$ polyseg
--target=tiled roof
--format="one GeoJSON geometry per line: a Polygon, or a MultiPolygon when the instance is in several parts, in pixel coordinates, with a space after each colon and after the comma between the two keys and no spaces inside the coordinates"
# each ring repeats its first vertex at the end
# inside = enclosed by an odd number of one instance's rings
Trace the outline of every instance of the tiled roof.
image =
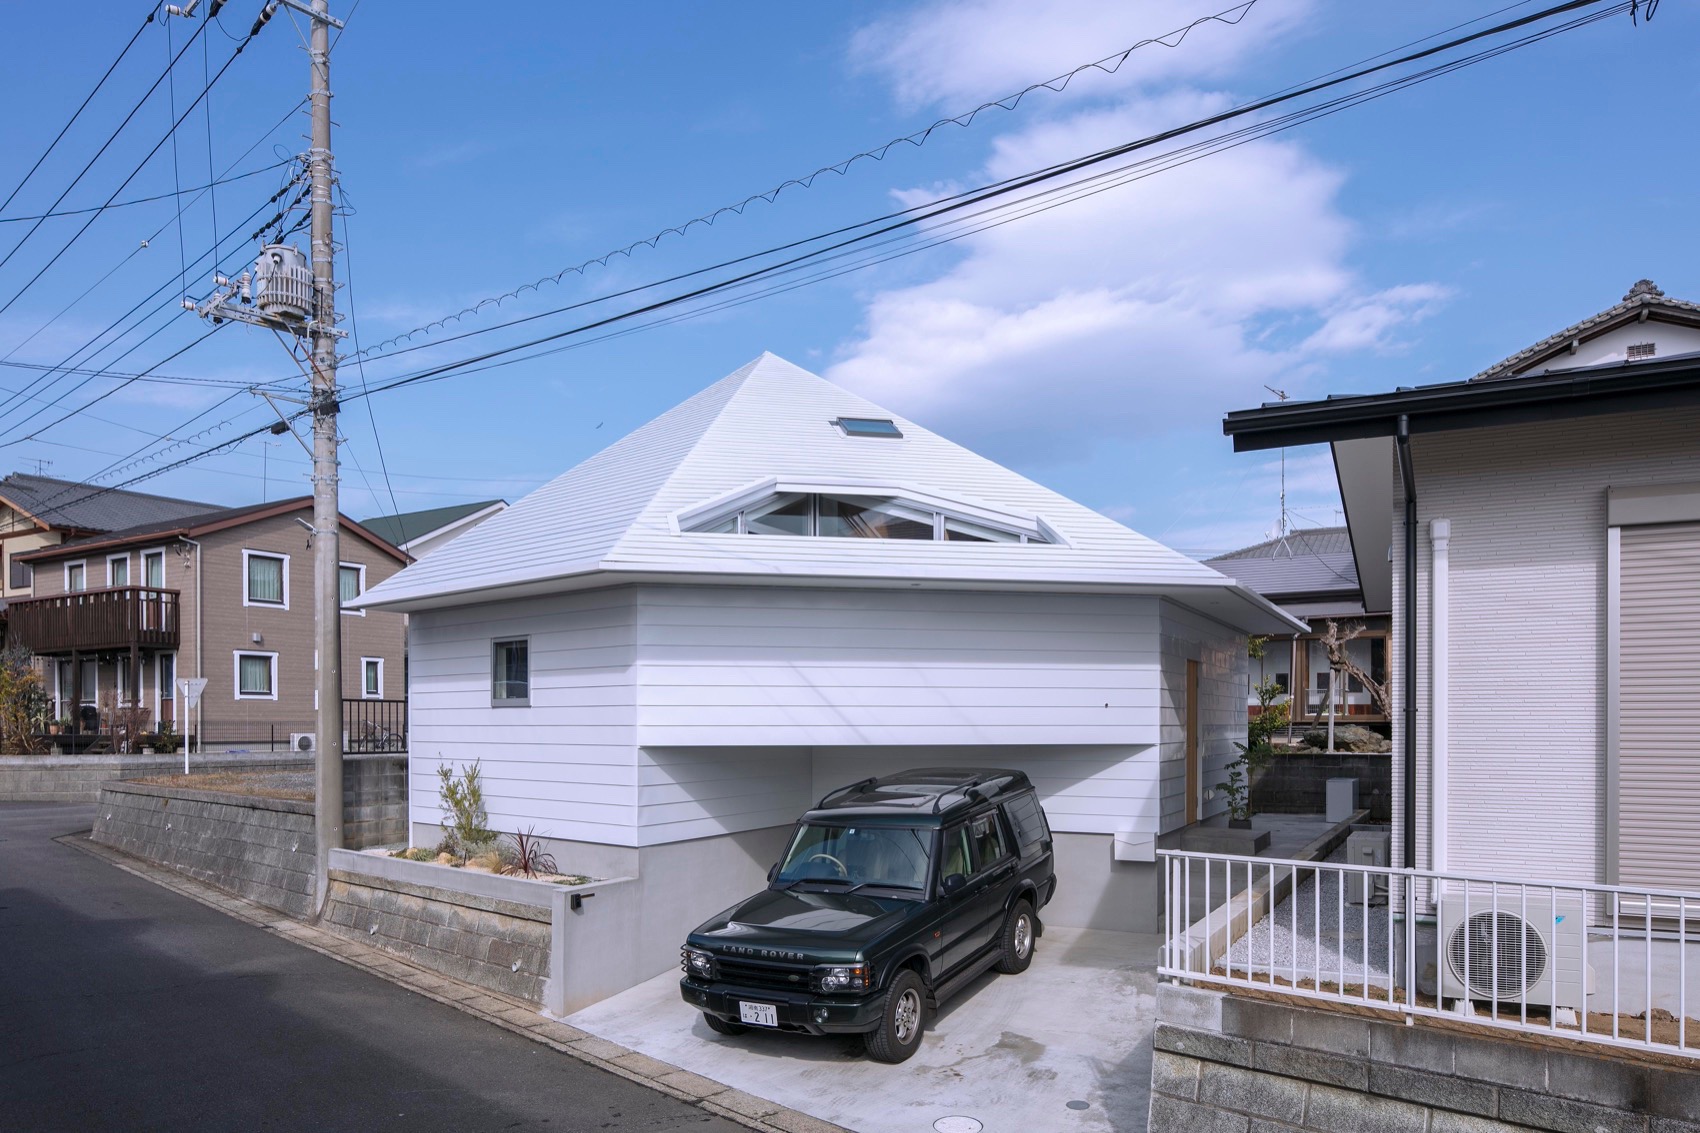
{"type": "Polygon", "coordinates": [[[166,497],[131,491],[107,489],[74,481],[14,472],[0,481],[0,497],[26,513],[54,527],[104,532],[146,523],[176,520],[221,509],[222,505],[166,497]]]}
{"type": "Polygon", "coordinates": [[[1361,589],[1346,527],[1295,530],[1283,538],[1273,539],[1210,559],[1205,561],[1241,584],[1273,600],[1291,596],[1331,594],[1356,595],[1361,589]]]}
{"type": "Polygon", "coordinates": [[[1262,625],[1273,609],[1206,566],[771,354],[764,354],[368,592],[360,604],[417,608],[588,584],[616,584],[634,577],[818,579],[824,584],[905,580],[970,585],[1141,590],[1146,593],[1193,592],[1262,625]],[[871,495],[908,491],[1041,520],[1061,537],[1056,544],[940,542],[921,540],[741,536],[680,531],[678,515],[770,484],[808,482],[851,486],[871,495]],[[839,418],[892,418],[902,439],[851,438],[832,423],[839,418]]]}
{"type": "Polygon", "coordinates": [[[1650,279],[1637,282],[1619,303],[1548,337],[1482,371],[1469,380],[1476,382],[1513,376],[1543,356],[1565,347],[1572,342],[1619,322],[1627,322],[1642,315],[1657,313],[1676,316],[1679,321],[1700,324],[1700,303],[1669,298],[1650,279]]]}
{"type": "Polygon", "coordinates": [[[399,514],[374,517],[361,521],[362,526],[398,546],[404,545],[479,512],[505,502],[499,498],[474,503],[454,505],[399,514]]]}

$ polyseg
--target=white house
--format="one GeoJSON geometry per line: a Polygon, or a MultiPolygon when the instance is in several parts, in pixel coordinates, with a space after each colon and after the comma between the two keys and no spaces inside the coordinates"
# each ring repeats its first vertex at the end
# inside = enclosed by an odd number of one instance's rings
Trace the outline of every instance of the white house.
{"type": "Polygon", "coordinates": [[[1674,300],[1643,280],[1619,302],[1464,381],[1231,413],[1224,425],[1240,451],[1330,441],[1346,508],[1357,569],[1367,607],[1391,610],[1395,763],[1395,865],[1700,892],[1700,304],[1674,300]]]}
{"type": "Polygon", "coordinates": [[[689,926],[761,886],[791,823],[829,789],[908,766],[987,764],[1025,769],[1038,786],[1056,832],[1062,879],[1051,922],[1150,930],[1158,913],[1153,838],[1223,808],[1209,793],[1245,732],[1246,634],[1303,627],[1223,575],[767,353],[370,591],[361,604],[410,613],[412,820],[417,842],[437,837],[437,765],[481,760],[493,827],[532,828],[554,840],[563,867],[604,876],[638,875],[650,904],[641,946],[663,970],[689,926]]]}

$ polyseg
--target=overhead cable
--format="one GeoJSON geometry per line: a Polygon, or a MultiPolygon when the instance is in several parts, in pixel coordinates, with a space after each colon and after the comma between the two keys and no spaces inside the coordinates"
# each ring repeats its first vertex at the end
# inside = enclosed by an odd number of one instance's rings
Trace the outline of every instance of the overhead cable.
{"type": "Polygon", "coordinates": [[[787,188],[809,189],[825,173],[845,175],[854,164],[865,160],[882,161],[892,149],[902,145],[923,146],[934,133],[948,126],[967,128],[985,111],[996,109],[1014,111],[1026,96],[1044,89],[1060,93],[1081,73],[1094,70],[1114,75],[1135,51],[1150,46],[1179,47],[1192,30],[1207,23],[1239,24],[1259,0],[1246,1],[1212,15],[1203,16],[1182,27],[1160,36],[1146,38],[1102,59],[1080,65],[1056,77],[1031,84],[1016,93],[983,103],[963,114],[940,119],[922,129],[887,142],[745,198],[599,256],[538,279],[497,296],[486,298],[457,312],[375,344],[366,353],[381,353],[392,345],[446,325],[550,283],[558,284],[568,275],[581,273],[647,247],[651,249],[667,236],[682,236],[695,226],[711,226],[723,215],[741,215],[747,207],[758,202],[770,204],[787,188]]]}

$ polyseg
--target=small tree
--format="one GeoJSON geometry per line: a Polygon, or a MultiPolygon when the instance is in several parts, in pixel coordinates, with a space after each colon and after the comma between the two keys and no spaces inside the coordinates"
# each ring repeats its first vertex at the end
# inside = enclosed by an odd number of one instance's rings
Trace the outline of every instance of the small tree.
{"type": "Polygon", "coordinates": [[[1352,621],[1342,625],[1334,619],[1327,619],[1325,632],[1320,640],[1326,651],[1332,669],[1335,673],[1344,672],[1362,684],[1380,713],[1388,718],[1392,716],[1389,693],[1386,682],[1376,682],[1350,657],[1348,643],[1366,632],[1363,622],[1352,621]]]}
{"type": "MultiPolygon", "coordinates": [[[[1251,688],[1259,703],[1259,711],[1248,723],[1246,743],[1235,745],[1240,757],[1227,767],[1228,780],[1216,785],[1226,796],[1230,817],[1237,821],[1249,821],[1252,813],[1251,796],[1252,779],[1256,771],[1262,768],[1273,754],[1271,739],[1279,731],[1287,726],[1289,709],[1287,704],[1274,704],[1283,691],[1273,679],[1265,678],[1251,688]]],[[[1253,660],[1263,659],[1268,636],[1254,636],[1248,638],[1248,656],[1253,660]]]]}
{"type": "Polygon", "coordinates": [[[50,700],[44,689],[32,655],[27,649],[14,643],[0,650],[0,750],[15,754],[37,754],[45,748],[39,736],[47,728],[50,700]]]}
{"type": "Polygon", "coordinates": [[[438,767],[440,799],[446,834],[442,848],[463,863],[473,854],[495,842],[496,835],[488,827],[488,815],[482,792],[481,761],[473,761],[457,777],[450,766],[443,764],[438,767]]]}

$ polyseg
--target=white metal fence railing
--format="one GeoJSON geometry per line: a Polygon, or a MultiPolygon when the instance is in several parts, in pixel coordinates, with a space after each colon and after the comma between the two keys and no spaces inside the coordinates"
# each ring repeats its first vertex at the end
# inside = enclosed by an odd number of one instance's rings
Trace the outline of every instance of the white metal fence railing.
{"type": "Polygon", "coordinates": [[[1233,987],[1263,988],[1315,999],[1388,1008],[1408,1014],[1471,1018],[1476,1023],[1700,1059],[1700,1019],[1689,1018],[1690,1004],[1700,1013],[1700,894],[1319,862],[1158,850],[1165,881],[1167,928],[1158,970],[1166,978],[1233,987]]]}

